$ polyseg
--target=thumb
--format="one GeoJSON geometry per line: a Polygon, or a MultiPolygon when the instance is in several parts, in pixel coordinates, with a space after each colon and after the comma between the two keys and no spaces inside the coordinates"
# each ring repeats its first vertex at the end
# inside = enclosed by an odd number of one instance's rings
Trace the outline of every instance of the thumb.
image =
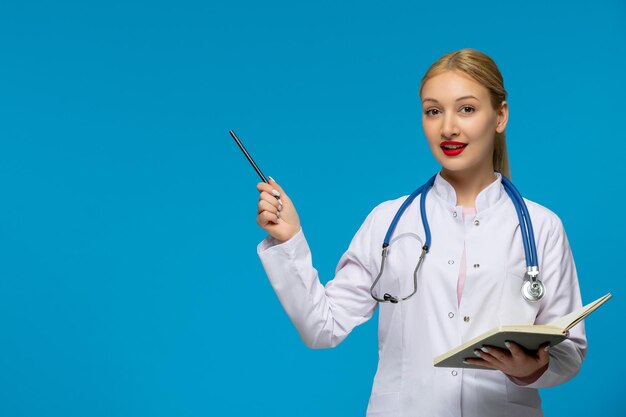
{"type": "Polygon", "coordinates": [[[540,345],[537,352],[539,359],[543,364],[543,362],[547,363],[549,360],[549,355],[550,345],[549,343],[545,343],[541,345],[540,345]]]}

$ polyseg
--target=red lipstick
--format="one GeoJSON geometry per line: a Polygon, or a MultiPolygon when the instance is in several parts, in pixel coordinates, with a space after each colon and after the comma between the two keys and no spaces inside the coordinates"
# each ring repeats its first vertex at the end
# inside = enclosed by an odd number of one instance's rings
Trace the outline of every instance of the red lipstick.
{"type": "Polygon", "coordinates": [[[446,156],[456,156],[460,154],[464,150],[467,145],[468,144],[464,143],[453,141],[444,141],[440,143],[441,149],[446,156]]]}

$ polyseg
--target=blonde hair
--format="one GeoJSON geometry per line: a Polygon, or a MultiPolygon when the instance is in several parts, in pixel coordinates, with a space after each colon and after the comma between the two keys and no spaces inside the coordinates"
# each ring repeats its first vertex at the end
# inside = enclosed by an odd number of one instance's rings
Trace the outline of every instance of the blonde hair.
{"type": "MultiPolygon", "coordinates": [[[[459,50],[450,52],[438,59],[427,71],[420,83],[419,94],[421,96],[423,86],[429,79],[446,71],[453,70],[461,71],[472,78],[483,86],[488,90],[493,109],[497,111],[507,96],[507,92],[504,88],[503,78],[495,62],[487,55],[477,50],[469,48],[459,50]]],[[[494,169],[511,180],[511,177],[505,138],[505,132],[500,133],[496,132],[495,137],[493,159],[494,169]]]]}

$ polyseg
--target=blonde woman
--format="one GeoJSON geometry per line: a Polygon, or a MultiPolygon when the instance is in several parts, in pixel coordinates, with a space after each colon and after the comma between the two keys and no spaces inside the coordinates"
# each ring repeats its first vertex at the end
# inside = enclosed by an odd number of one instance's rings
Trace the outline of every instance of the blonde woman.
{"type": "Polygon", "coordinates": [[[408,196],[380,203],[369,214],[338,263],[334,279],[321,285],[295,207],[285,190],[275,181],[257,184],[259,195],[257,223],[270,235],[258,244],[257,252],[276,294],[306,345],[315,348],[335,347],[354,327],[368,320],[379,306],[379,361],[367,410],[367,416],[542,416],[541,402],[537,389],[565,383],[578,372],[587,349],[584,325],[573,328],[568,339],[554,347],[542,346],[532,353],[509,341],[507,350],[488,346],[466,362],[481,365],[482,369],[434,368],[433,358],[500,324],[546,324],[582,306],[573,256],[560,219],[548,209],[524,198],[533,224],[540,277],[546,293],[538,302],[523,297],[520,290],[525,281],[526,261],[518,216],[512,199],[505,190],[506,177],[510,177],[505,140],[509,112],[502,76],[493,60],[478,50],[464,49],[446,54],[430,67],[420,84],[423,128],[431,150],[441,167],[423,200],[425,211],[421,211],[420,198],[411,201],[394,228],[385,264],[381,265],[381,246],[394,217],[408,196]],[[422,220],[427,216],[432,243],[417,273],[415,268],[428,234],[422,220]]]}

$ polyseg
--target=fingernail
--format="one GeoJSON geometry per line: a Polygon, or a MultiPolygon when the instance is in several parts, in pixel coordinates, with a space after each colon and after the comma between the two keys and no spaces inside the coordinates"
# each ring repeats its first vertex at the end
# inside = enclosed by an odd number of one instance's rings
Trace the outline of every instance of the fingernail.
{"type": "Polygon", "coordinates": [[[489,349],[488,348],[483,346],[481,349],[483,352],[488,353],[489,351],[489,349]]]}
{"type": "Polygon", "coordinates": [[[279,203],[278,207],[278,211],[281,211],[283,206],[281,206],[283,205],[279,203]]]}
{"type": "Polygon", "coordinates": [[[278,190],[273,189],[272,192],[273,195],[277,197],[280,197],[280,192],[276,191],[278,190]]]}
{"type": "Polygon", "coordinates": [[[481,355],[480,351],[476,349],[473,353],[478,357],[481,357],[481,355]]]}
{"type": "Polygon", "coordinates": [[[268,178],[270,181],[274,181],[275,183],[275,180],[270,176],[268,176],[268,178]]]}
{"type": "Polygon", "coordinates": [[[509,341],[505,341],[505,346],[508,348],[510,348],[510,342],[509,341]]]}
{"type": "Polygon", "coordinates": [[[544,350],[544,351],[548,352],[550,350],[550,346],[549,345],[545,347],[544,350]]]}
{"type": "Polygon", "coordinates": [[[461,361],[465,364],[469,365],[472,363],[470,363],[465,360],[461,361]]]}

